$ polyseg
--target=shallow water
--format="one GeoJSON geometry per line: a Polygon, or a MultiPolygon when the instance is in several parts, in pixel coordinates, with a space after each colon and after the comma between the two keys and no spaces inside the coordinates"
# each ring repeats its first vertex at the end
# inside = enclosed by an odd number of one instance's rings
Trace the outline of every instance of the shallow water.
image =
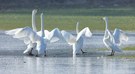
{"type": "MultiPolygon", "coordinates": [[[[108,50],[104,51],[100,51],[100,48],[105,47],[103,43],[102,42],[103,35],[101,34],[96,34],[91,38],[85,38],[84,50],[88,52],[84,54],[80,54],[76,56],[72,56],[72,47],[61,41],[52,44],[48,44],[47,51],[47,57],[42,57],[26,56],[22,54],[25,49],[26,49],[26,45],[21,41],[17,39],[13,39],[11,36],[5,35],[2,31],[0,34],[0,74],[135,74],[135,58],[133,58],[119,57],[122,55],[128,56],[130,55],[134,55],[135,53],[134,51],[125,51],[122,53],[115,53],[117,54],[113,57],[106,56],[111,53],[108,50]]],[[[126,43],[122,45],[122,47],[135,45],[135,37],[134,35],[130,35],[129,37],[129,41],[126,43]]]]}
{"type": "Polygon", "coordinates": [[[94,57],[49,57],[41,58],[25,56],[9,56],[7,57],[0,57],[0,73],[3,74],[134,74],[135,72],[135,59],[120,59],[114,58],[98,57],[100,58],[94,57]]]}

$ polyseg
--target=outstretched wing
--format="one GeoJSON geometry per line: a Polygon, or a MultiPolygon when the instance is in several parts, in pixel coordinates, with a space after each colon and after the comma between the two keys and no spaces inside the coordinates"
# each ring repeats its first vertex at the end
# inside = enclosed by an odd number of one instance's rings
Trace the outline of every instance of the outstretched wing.
{"type": "MultiPolygon", "coordinates": [[[[47,38],[48,40],[48,37],[50,33],[48,30],[44,30],[46,40],[47,38]]],[[[42,31],[38,31],[37,33],[40,37],[42,35],[42,31]]]]}
{"type": "Polygon", "coordinates": [[[61,33],[65,40],[68,44],[73,45],[76,41],[76,37],[74,36],[70,33],[64,30],[62,30],[61,33]]]}
{"type": "Polygon", "coordinates": [[[110,31],[107,29],[105,32],[104,39],[103,37],[103,42],[107,48],[118,52],[122,52],[122,51],[118,46],[118,45],[113,42],[114,40],[114,39],[110,31]]]}
{"type": "Polygon", "coordinates": [[[24,28],[18,28],[16,29],[5,31],[6,34],[10,35],[14,35],[18,32],[24,28]]]}
{"type": "Polygon", "coordinates": [[[107,48],[118,52],[122,52],[122,50],[118,47],[119,46],[113,43],[113,42],[109,40],[105,40],[105,42],[104,43],[107,48]]]}
{"type": "MultiPolygon", "coordinates": [[[[62,35],[60,30],[57,28],[53,29],[53,30],[49,32],[48,30],[44,30],[45,36],[44,38],[48,41],[52,43],[55,42],[59,41],[60,40],[65,40],[62,35]]],[[[41,31],[40,31],[36,33],[39,34],[37,35],[41,36],[41,31]]]]}
{"type": "Polygon", "coordinates": [[[125,32],[121,30],[116,28],[114,31],[113,35],[114,37],[115,43],[120,46],[124,41],[128,41],[128,35],[127,37],[126,33],[123,33],[125,32]]]}
{"type": "Polygon", "coordinates": [[[62,36],[61,32],[58,28],[54,28],[56,29],[53,29],[50,33],[47,38],[50,42],[57,42],[59,40],[64,40],[63,36],[62,36]]]}
{"type": "Polygon", "coordinates": [[[12,38],[17,38],[24,41],[25,44],[29,44],[30,42],[34,43],[38,38],[39,40],[39,36],[35,33],[37,32],[35,32],[29,27],[25,27],[23,28],[15,29],[7,31],[6,30],[6,34],[12,35],[14,37],[12,38]],[[14,32],[14,33],[13,34],[13,32],[14,32]]]}
{"type": "Polygon", "coordinates": [[[80,39],[81,36],[90,37],[92,36],[92,33],[88,27],[87,27],[83,29],[77,34],[77,39],[76,40],[80,39]]]}

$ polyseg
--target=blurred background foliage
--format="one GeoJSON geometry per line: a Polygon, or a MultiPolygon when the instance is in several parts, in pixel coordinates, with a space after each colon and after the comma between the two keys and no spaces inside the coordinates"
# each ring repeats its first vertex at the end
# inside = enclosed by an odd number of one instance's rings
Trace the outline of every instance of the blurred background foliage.
{"type": "MultiPolygon", "coordinates": [[[[39,24],[40,24],[40,18],[39,16],[41,12],[44,12],[45,20],[45,25],[46,29],[50,30],[56,27],[67,30],[75,30],[75,25],[78,20],[80,23],[80,29],[81,29],[87,26],[91,28],[91,30],[104,30],[105,25],[103,20],[101,20],[102,17],[107,16],[109,17],[109,28],[113,31],[116,27],[125,30],[131,31],[135,31],[135,0],[0,0],[0,30],[6,30],[16,28],[18,27],[31,26],[31,11],[34,9],[39,9],[36,17],[37,17],[36,23],[39,24]]],[[[38,25],[37,26],[40,30],[40,25],[38,25]]]]}
{"type": "Polygon", "coordinates": [[[15,9],[28,9],[39,8],[37,9],[42,8],[40,9],[49,8],[96,8],[103,7],[101,8],[108,7],[134,7],[135,5],[135,0],[0,0],[0,10],[15,9]]]}

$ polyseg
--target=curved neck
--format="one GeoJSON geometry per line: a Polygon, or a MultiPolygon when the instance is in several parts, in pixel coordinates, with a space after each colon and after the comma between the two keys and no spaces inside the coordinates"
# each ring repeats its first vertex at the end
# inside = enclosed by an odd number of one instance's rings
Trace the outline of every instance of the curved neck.
{"type": "Polygon", "coordinates": [[[76,27],[76,32],[78,35],[79,31],[79,22],[77,22],[76,27]]]}
{"type": "Polygon", "coordinates": [[[106,28],[104,29],[108,29],[108,20],[106,18],[105,22],[106,24],[106,28]]]}
{"type": "Polygon", "coordinates": [[[45,37],[44,30],[44,19],[43,14],[42,12],[40,18],[41,16],[41,32],[42,32],[41,36],[44,37],[45,37]]]}
{"type": "Polygon", "coordinates": [[[36,14],[34,10],[33,9],[32,16],[32,27],[35,32],[37,32],[35,19],[35,14],[36,14]]]}

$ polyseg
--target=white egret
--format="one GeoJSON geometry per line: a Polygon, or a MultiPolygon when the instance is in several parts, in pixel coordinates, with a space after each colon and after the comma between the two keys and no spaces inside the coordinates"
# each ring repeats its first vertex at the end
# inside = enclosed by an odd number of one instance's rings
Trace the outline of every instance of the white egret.
{"type": "MultiPolygon", "coordinates": [[[[36,43],[32,43],[32,41],[28,38],[20,38],[18,39],[22,39],[27,46],[27,49],[22,53],[24,54],[33,55],[31,54],[32,48],[33,50],[36,46],[36,43]]],[[[37,9],[34,9],[32,12],[32,27],[33,31],[37,32],[36,25],[36,21],[35,23],[36,18],[35,17],[37,16],[35,16],[37,12],[37,9]]],[[[23,29],[24,28],[16,28],[18,29],[15,29],[7,31],[6,30],[6,34],[14,36],[16,33],[23,29]]]]}
{"type": "Polygon", "coordinates": [[[43,16],[43,12],[41,15],[41,29],[42,33],[40,37],[37,33],[38,32],[36,32],[32,29],[29,27],[27,27],[15,29],[8,31],[7,30],[7,34],[10,34],[10,32],[14,33],[13,32],[11,32],[15,30],[15,32],[13,36],[15,38],[16,38],[23,40],[26,44],[30,45],[28,44],[33,43],[31,44],[35,43],[36,44],[35,48],[37,51],[37,55],[36,53],[37,56],[46,55],[45,53],[46,51],[46,42],[44,38],[45,37],[44,32],[44,28],[43,19],[44,21],[43,16]]]}
{"type": "MultiPolygon", "coordinates": [[[[47,42],[52,42],[50,43],[55,42],[59,40],[63,38],[62,37],[60,30],[57,28],[56,28],[54,29],[53,30],[49,32],[48,30],[44,30],[45,35],[44,40],[45,38],[47,42]]],[[[35,13],[36,15],[37,11],[35,8],[32,12],[32,27],[34,31],[37,32],[37,33],[39,36],[43,35],[42,34],[42,31],[38,31],[38,32],[37,31],[36,24],[35,20],[36,22],[35,17],[35,13]]],[[[35,50],[36,44],[37,43],[34,43],[30,42],[28,46],[27,45],[27,49],[22,53],[32,55],[32,53],[31,53],[34,48],[35,50]]]]}
{"type": "MultiPolygon", "coordinates": [[[[33,55],[32,52],[33,48],[34,50],[36,46],[36,43],[34,43],[30,42],[27,46],[27,49],[22,53],[24,54],[33,55]]],[[[37,32],[36,23],[36,16],[35,16],[37,12],[37,9],[34,9],[32,12],[32,27],[33,31],[37,32]]]]}
{"type": "MultiPolygon", "coordinates": [[[[22,36],[20,34],[23,34],[19,32],[24,29],[25,29],[25,32],[27,29],[27,33],[31,33],[30,29],[31,30],[33,29],[34,32],[38,34],[37,35],[41,37],[43,32],[42,31],[42,30],[38,32],[37,31],[35,21],[35,15],[37,11],[38,10],[33,10],[32,13],[32,29],[29,28],[31,27],[28,27],[29,29],[25,28],[27,27],[23,28],[19,28],[7,31],[6,30],[6,34],[11,35],[15,38],[17,38],[24,41],[24,42],[27,46],[27,48],[23,53],[25,54],[32,55],[32,50],[36,48],[37,47],[37,43],[32,41],[31,40],[30,38],[26,37],[23,36],[25,35],[22,36]],[[19,35],[20,35],[21,36],[17,36],[19,35]]],[[[59,40],[60,39],[62,39],[62,35],[58,28],[53,29],[50,33],[48,30],[44,30],[44,34],[47,35],[43,38],[47,41],[45,42],[55,42],[59,40]]],[[[43,23],[43,18],[41,19],[42,21],[42,25],[43,23]]],[[[42,29],[42,26],[41,27],[42,29]]]]}
{"type": "Polygon", "coordinates": [[[89,28],[87,27],[83,29],[79,32],[78,27],[79,23],[77,23],[76,28],[77,36],[75,36],[70,33],[63,30],[61,31],[62,35],[67,43],[72,46],[73,50],[73,55],[75,55],[79,53],[79,51],[82,51],[82,52],[83,54],[84,52],[82,50],[83,46],[83,40],[84,42],[83,37],[83,36],[87,37],[91,37],[92,35],[92,34],[89,28]]]}
{"type": "Polygon", "coordinates": [[[108,17],[104,17],[103,20],[105,21],[106,25],[105,32],[103,40],[103,42],[108,49],[112,50],[111,55],[109,56],[113,56],[116,50],[118,52],[122,52],[122,50],[117,46],[119,46],[124,42],[122,41],[127,41],[128,39],[127,35],[121,30],[116,28],[117,29],[115,29],[113,34],[109,31],[108,26],[108,17]]]}

